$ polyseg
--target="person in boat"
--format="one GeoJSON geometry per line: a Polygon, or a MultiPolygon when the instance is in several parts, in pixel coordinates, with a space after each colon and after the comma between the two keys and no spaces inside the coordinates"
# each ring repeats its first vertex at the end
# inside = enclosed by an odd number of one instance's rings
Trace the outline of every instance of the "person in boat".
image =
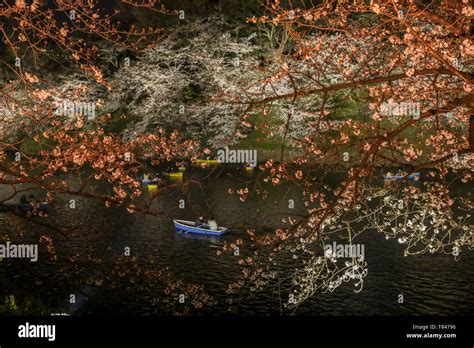
{"type": "Polygon", "coordinates": [[[218,230],[218,227],[217,222],[216,222],[214,217],[211,217],[208,222],[209,229],[214,230],[218,230]]]}
{"type": "Polygon", "coordinates": [[[30,195],[29,198],[29,203],[33,209],[33,212],[36,213],[38,212],[41,206],[42,202],[35,197],[34,195],[30,195]]]}
{"type": "Polygon", "coordinates": [[[29,203],[32,205],[36,205],[38,202],[35,196],[34,195],[30,195],[29,198],[29,203]]]}
{"type": "Polygon", "coordinates": [[[145,173],[143,176],[143,180],[145,181],[149,181],[149,176],[150,178],[149,173],[145,173]]]}
{"type": "Polygon", "coordinates": [[[204,225],[205,223],[204,224],[204,220],[203,216],[199,216],[195,221],[194,227],[195,226],[196,227],[200,227],[204,225]]]}

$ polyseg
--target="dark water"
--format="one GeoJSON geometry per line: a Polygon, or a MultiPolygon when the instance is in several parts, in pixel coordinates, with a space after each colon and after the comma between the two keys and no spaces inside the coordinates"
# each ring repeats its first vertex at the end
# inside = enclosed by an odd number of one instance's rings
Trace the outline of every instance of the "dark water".
{"type": "MultiPolygon", "coordinates": [[[[58,197],[48,221],[76,227],[68,235],[69,239],[61,241],[59,235],[56,247],[59,252],[70,253],[75,250],[87,251],[102,258],[102,263],[86,265],[86,273],[107,275],[111,270],[110,261],[123,254],[125,248],[130,248],[131,254],[149,269],[168,267],[172,275],[200,285],[218,302],[197,312],[204,314],[280,315],[281,303],[278,293],[274,287],[255,293],[243,292],[232,296],[226,293],[227,286],[241,273],[242,268],[238,263],[238,258],[230,254],[218,256],[216,252],[222,249],[224,242],[233,242],[239,238],[246,238],[245,227],[255,227],[257,231],[270,231],[279,226],[281,217],[289,213],[296,214],[305,210],[299,204],[300,189],[294,187],[282,186],[271,189],[268,199],[252,196],[244,204],[234,195],[227,194],[228,189],[244,184],[252,178],[240,173],[222,173],[219,177],[201,181],[202,187],[193,186],[189,192],[183,192],[179,186],[152,201],[151,207],[161,214],[156,216],[127,213],[117,208],[106,209],[101,202],[80,201],[73,212],[67,206],[68,197],[58,197]],[[175,231],[172,222],[173,218],[194,220],[197,211],[216,216],[219,224],[230,228],[231,232],[222,237],[206,237],[185,235],[175,231]],[[295,209],[289,210],[287,203],[290,198],[296,201],[295,209]],[[180,209],[180,199],[184,199],[185,209],[180,209]]],[[[369,232],[357,242],[365,244],[365,255],[369,270],[361,293],[354,293],[352,283],[343,284],[332,293],[318,294],[301,305],[295,314],[304,315],[393,315],[398,314],[421,315],[474,315],[474,255],[466,251],[459,262],[447,255],[431,254],[419,256],[403,257],[402,247],[395,240],[387,240],[379,234],[369,232]],[[405,300],[401,305],[398,301],[400,293],[405,300]]],[[[69,293],[79,293],[72,283],[58,283],[56,279],[61,270],[52,263],[23,264],[20,268],[5,260],[2,278],[7,285],[18,284],[17,290],[35,292],[56,311],[90,314],[148,315],[160,313],[150,309],[150,298],[164,296],[159,289],[148,289],[150,296],[138,296],[126,286],[110,290],[84,284],[76,286],[80,288],[79,303],[73,306],[64,305],[69,293]]],[[[14,228],[5,218],[1,226],[4,231],[14,228]]],[[[143,198],[144,202],[154,195],[152,191],[143,198]]]]}
{"type": "MultiPolygon", "coordinates": [[[[428,255],[404,257],[398,243],[392,240],[386,240],[382,236],[372,234],[363,239],[369,271],[365,281],[364,290],[358,294],[354,293],[351,284],[342,285],[332,293],[324,294],[309,300],[299,308],[297,314],[314,315],[375,315],[398,314],[437,314],[441,315],[460,314],[473,314],[474,308],[473,286],[474,282],[474,259],[472,254],[465,253],[460,261],[454,261],[452,257],[445,255],[428,255]],[[404,304],[398,304],[399,293],[404,295],[404,304]]],[[[146,222],[142,221],[118,232],[116,245],[131,245],[132,249],[156,257],[160,265],[167,265],[179,275],[191,281],[206,285],[206,289],[216,298],[221,299],[226,297],[225,291],[227,284],[233,280],[232,276],[238,274],[239,268],[234,260],[216,255],[215,251],[222,246],[225,239],[230,242],[243,233],[236,232],[221,238],[194,238],[184,237],[174,231],[173,226],[165,224],[151,231],[146,222]]],[[[245,314],[280,315],[280,303],[277,295],[267,292],[254,297],[243,297],[232,309],[232,313],[245,314]]],[[[217,306],[210,312],[219,313],[226,309],[217,306]]]]}

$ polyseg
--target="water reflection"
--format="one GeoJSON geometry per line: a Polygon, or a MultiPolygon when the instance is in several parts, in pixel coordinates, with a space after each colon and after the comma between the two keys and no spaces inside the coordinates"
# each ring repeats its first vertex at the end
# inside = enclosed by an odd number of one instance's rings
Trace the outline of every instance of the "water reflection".
{"type": "MultiPolygon", "coordinates": [[[[114,262],[126,249],[149,269],[167,269],[176,276],[190,282],[204,285],[205,290],[219,302],[201,312],[213,314],[280,315],[282,301],[277,289],[271,288],[259,293],[244,292],[231,296],[227,292],[228,284],[241,274],[242,268],[233,254],[217,255],[225,243],[247,238],[246,228],[251,227],[259,231],[269,231],[282,226],[281,216],[305,213],[305,206],[300,203],[301,189],[293,185],[268,186],[269,194],[266,199],[253,195],[243,204],[236,195],[229,195],[227,191],[257,176],[255,171],[224,172],[209,178],[209,170],[198,170],[194,172],[185,171],[183,180],[164,193],[145,188],[141,204],[149,204],[158,215],[129,214],[118,208],[105,208],[103,202],[77,199],[76,209],[70,209],[67,203],[72,198],[65,195],[58,196],[48,219],[50,223],[67,227],[67,239],[57,236],[55,246],[59,255],[59,263],[39,262],[33,265],[19,264],[7,259],[0,266],[3,273],[2,288],[37,295],[56,312],[62,310],[74,313],[106,314],[158,314],[150,309],[151,297],[163,295],[158,289],[146,297],[135,296],[128,286],[106,289],[86,283],[89,276],[106,278],[114,268],[114,262]],[[219,224],[232,230],[222,237],[192,235],[175,231],[172,218],[194,221],[197,212],[215,216],[219,224]],[[83,280],[79,283],[61,273],[68,259],[78,251],[102,259],[98,263],[88,260],[76,267],[83,280]],[[67,299],[71,292],[80,292],[80,304],[68,308],[67,299]],[[183,185],[195,180],[201,185],[190,185],[183,191],[183,185]],[[288,206],[288,199],[295,199],[294,209],[288,206]],[[184,208],[179,207],[184,199],[184,208]],[[38,289],[37,281],[43,285],[38,289]]],[[[359,242],[364,243],[369,270],[363,292],[356,295],[350,285],[342,286],[334,292],[310,299],[299,308],[297,314],[318,315],[457,314],[473,314],[474,300],[472,293],[474,281],[474,258],[472,253],[464,252],[460,263],[445,255],[426,255],[406,258],[402,256],[401,246],[393,240],[388,241],[374,233],[368,233],[359,242]],[[397,301],[400,294],[404,297],[403,305],[397,301]]],[[[31,233],[30,239],[38,238],[42,234],[52,232],[25,221],[23,227],[31,233]]],[[[15,221],[0,215],[2,231],[11,234],[15,221]]],[[[41,258],[46,261],[48,256],[43,244],[41,258]]],[[[288,260],[289,269],[292,263],[288,260]]]]}

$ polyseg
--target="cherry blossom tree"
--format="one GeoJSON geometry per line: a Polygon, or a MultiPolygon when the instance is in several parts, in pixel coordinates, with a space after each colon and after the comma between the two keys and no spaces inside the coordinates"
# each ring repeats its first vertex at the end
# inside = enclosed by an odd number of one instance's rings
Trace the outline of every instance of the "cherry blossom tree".
{"type": "Polygon", "coordinates": [[[252,70],[257,64],[257,58],[254,52],[258,47],[252,42],[254,35],[242,38],[237,31],[230,32],[225,27],[224,19],[216,15],[200,21],[195,21],[169,35],[164,41],[144,53],[136,65],[124,68],[114,77],[112,93],[108,95],[106,106],[107,111],[123,110],[134,121],[131,127],[127,127],[125,136],[129,137],[134,133],[142,133],[159,126],[171,129],[176,128],[185,130],[187,137],[197,140],[208,139],[208,146],[221,147],[234,144],[237,138],[233,136],[235,131],[242,128],[239,120],[240,106],[223,102],[217,96],[222,93],[238,93],[240,89],[240,81],[252,78],[252,70]]]}
{"type": "MultiPolygon", "coordinates": [[[[75,172],[87,165],[93,170],[85,185],[91,180],[105,180],[112,185],[114,194],[103,198],[109,204],[113,202],[126,206],[124,199],[136,197],[139,183],[135,182],[141,161],[152,160],[157,163],[161,160],[170,160],[175,156],[183,156],[194,149],[192,142],[179,140],[174,129],[165,134],[164,129],[156,129],[153,133],[143,134],[128,142],[113,134],[107,134],[103,127],[110,116],[100,110],[103,102],[99,98],[101,90],[112,88],[99,67],[103,64],[97,41],[139,52],[157,43],[162,38],[162,30],[158,28],[138,28],[133,25],[128,27],[114,18],[119,12],[101,10],[97,1],[72,3],[58,0],[51,4],[44,1],[35,1],[30,4],[22,1],[0,7],[0,16],[5,20],[0,28],[5,49],[10,54],[9,59],[0,62],[14,78],[4,82],[1,89],[2,105],[1,183],[9,185],[28,183],[49,190],[52,196],[54,192],[65,192],[79,195],[84,194],[83,189],[72,190],[64,180],[57,180],[57,173],[75,172]],[[61,60],[73,65],[72,69],[65,67],[60,71],[68,77],[60,79],[36,74],[46,70],[46,62],[56,62],[61,60]],[[35,148],[34,152],[23,151],[27,142],[35,148]],[[70,106],[60,110],[65,100],[70,106]]],[[[126,5],[172,15],[156,1],[123,1],[126,5]]],[[[134,209],[133,203],[129,208],[134,209]]]]}
{"type": "MultiPolygon", "coordinates": [[[[130,140],[104,129],[111,116],[103,111],[103,101],[99,99],[104,90],[110,90],[111,86],[104,72],[103,46],[122,47],[137,54],[150,47],[155,47],[162,38],[162,30],[158,28],[146,28],[120,22],[116,17],[121,13],[114,10],[102,10],[99,1],[29,1],[3,2],[0,6],[0,30],[2,53],[0,60],[3,75],[0,87],[0,181],[2,210],[5,202],[15,206],[21,194],[37,189],[45,193],[44,200],[52,204],[58,194],[103,202],[107,206],[119,206],[131,213],[140,211],[147,214],[157,214],[146,207],[137,206],[136,200],[142,193],[138,179],[141,169],[147,165],[195,155],[197,148],[193,141],[180,138],[178,130],[158,128],[151,132],[138,134],[130,140]],[[108,190],[99,190],[94,183],[105,184],[108,190]]],[[[38,242],[46,245],[52,262],[65,262],[61,272],[63,280],[73,275],[77,286],[90,274],[91,260],[101,263],[82,250],[76,255],[57,256],[55,248],[56,232],[62,233],[60,237],[67,240],[71,231],[51,224],[49,220],[30,216],[45,214],[35,207],[31,214],[9,210],[14,218],[48,228],[48,232],[41,235],[38,242]]],[[[175,278],[168,272],[147,272],[134,260],[118,260],[116,267],[119,278],[133,270],[152,283],[162,288],[164,296],[173,296],[177,292],[189,294],[193,300],[191,306],[197,308],[212,300],[203,293],[202,288],[175,278]]],[[[123,0],[121,5],[173,16],[155,0],[136,1],[123,0]]],[[[98,287],[103,285],[105,278],[96,276],[86,279],[86,283],[98,287]]],[[[150,288],[142,289],[149,292],[150,288]]]]}
{"type": "MultiPolygon", "coordinates": [[[[471,33],[474,11],[469,1],[323,1],[316,5],[277,1],[266,1],[267,15],[250,19],[251,23],[264,23],[282,28],[290,38],[288,46],[273,62],[265,67],[266,77],[247,85],[246,94],[226,94],[228,102],[245,106],[246,115],[259,114],[267,117],[275,113],[287,121],[271,131],[271,135],[278,135],[282,142],[280,162],[269,161],[260,167],[266,174],[265,181],[278,185],[290,180],[303,188],[303,202],[308,211],[303,217],[283,218],[284,228],[263,236],[250,231],[253,256],[242,261],[247,266],[243,278],[253,284],[283,287],[276,279],[287,279],[287,306],[294,309],[303,301],[318,292],[332,291],[346,281],[355,281],[357,292],[361,289],[367,265],[358,258],[349,259],[342,268],[324,254],[324,246],[342,234],[342,242],[351,244],[362,232],[375,230],[406,245],[405,255],[441,252],[452,254],[458,260],[462,250],[473,250],[473,235],[471,195],[474,141],[472,53],[474,49],[471,33]],[[430,184],[424,187],[406,186],[409,174],[428,168],[430,184]],[[454,172],[468,191],[466,197],[452,198],[448,176],[454,172]],[[383,183],[383,167],[401,168],[405,180],[383,183]],[[281,254],[294,255],[296,271],[287,274],[286,267],[278,261],[281,254]],[[362,105],[362,116],[353,110],[338,110],[340,99],[362,105]],[[336,172],[343,173],[342,182],[335,187],[325,183],[336,172]],[[371,221],[363,228],[353,224],[364,220],[360,216],[371,221]],[[292,156],[286,160],[282,151],[292,149],[292,156]],[[373,188],[373,181],[378,181],[383,188],[373,188]],[[379,200],[379,207],[374,210],[373,204],[379,200]]],[[[230,290],[244,286],[244,280],[231,285],[230,290]]],[[[243,199],[250,191],[238,190],[243,199]]]]}

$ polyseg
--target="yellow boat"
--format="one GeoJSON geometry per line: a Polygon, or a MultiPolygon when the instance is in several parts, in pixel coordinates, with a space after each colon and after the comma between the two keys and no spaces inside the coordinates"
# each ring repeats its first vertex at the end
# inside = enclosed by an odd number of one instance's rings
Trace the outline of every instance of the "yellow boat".
{"type": "Polygon", "coordinates": [[[183,172],[178,172],[176,173],[163,173],[163,175],[171,178],[182,178],[183,176],[183,172]]]}
{"type": "Polygon", "coordinates": [[[158,185],[149,185],[147,186],[149,190],[154,190],[158,189],[158,185]]]}
{"type": "Polygon", "coordinates": [[[220,164],[220,161],[218,160],[198,159],[197,158],[196,163],[200,165],[200,164],[215,165],[220,164]]]}

